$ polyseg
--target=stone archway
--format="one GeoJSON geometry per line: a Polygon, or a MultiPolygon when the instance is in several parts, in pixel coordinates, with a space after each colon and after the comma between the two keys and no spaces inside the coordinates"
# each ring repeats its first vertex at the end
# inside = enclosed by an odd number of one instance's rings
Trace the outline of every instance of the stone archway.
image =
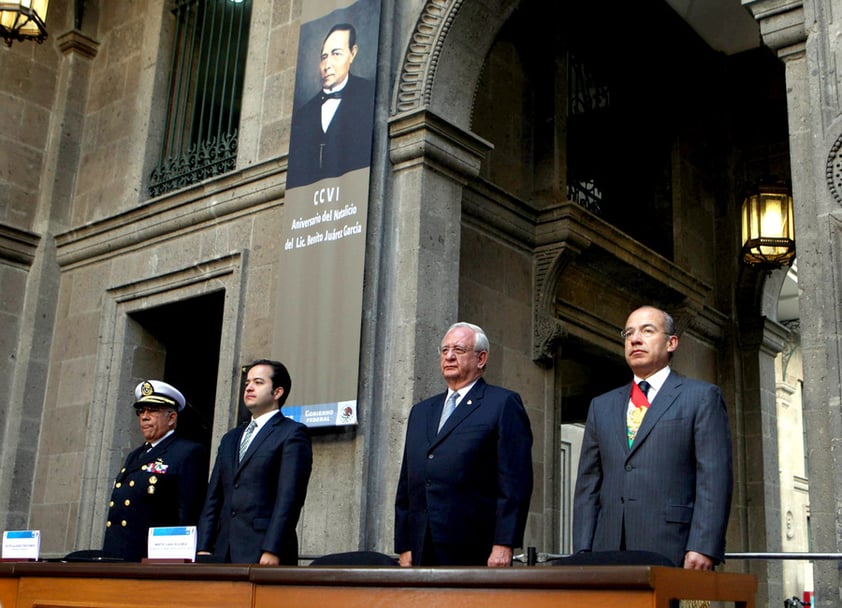
{"type": "Polygon", "coordinates": [[[425,2],[403,55],[400,74],[395,90],[392,115],[411,113],[424,107],[462,129],[469,129],[476,87],[484,59],[499,30],[520,2],[516,0],[491,0],[487,2],[472,2],[464,0],[430,0],[425,2]]]}
{"type": "MultiPolygon", "coordinates": [[[[390,338],[377,365],[374,393],[388,411],[372,438],[383,465],[377,472],[378,480],[370,484],[369,503],[392,504],[399,473],[407,414],[414,403],[439,391],[438,356],[433,346],[459,313],[460,252],[463,191],[465,184],[476,177],[490,144],[470,131],[471,113],[480,68],[499,28],[518,4],[517,0],[496,0],[480,3],[462,0],[430,0],[419,5],[416,22],[405,44],[392,98],[389,123],[389,198],[384,221],[390,228],[391,238],[384,240],[380,265],[389,277],[382,298],[382,314],[379,319],[399,341],[390,338]]],[[[384,526],[377,515],[363,524],[367,545],[390,548],[393,534],[391,517],[384,526]]]]}

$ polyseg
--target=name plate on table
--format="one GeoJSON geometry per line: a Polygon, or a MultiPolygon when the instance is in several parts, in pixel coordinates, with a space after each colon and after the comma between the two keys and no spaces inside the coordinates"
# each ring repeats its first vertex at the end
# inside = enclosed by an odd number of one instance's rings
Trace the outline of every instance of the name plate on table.
{"type": "Polygon", "coordinates": [[[2,559],[13,559],[38,560],[40,551],[40,530],[21,530],[19,531],[4,531],[3,535],[2,552],[2,559]]]}
{"type": "Polygon", "coordinates": [[[149,529],[148,538],[148,559],[173,559],[195,561],[197,541],[196,526],[177,526],[173,527],[153,527],[149,529]]]}

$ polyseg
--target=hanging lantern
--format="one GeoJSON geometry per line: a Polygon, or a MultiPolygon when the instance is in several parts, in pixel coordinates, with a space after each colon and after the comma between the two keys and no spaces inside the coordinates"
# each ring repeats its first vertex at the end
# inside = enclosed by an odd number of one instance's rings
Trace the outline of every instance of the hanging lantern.
{"type": "Polygon", "coordinates": [[[15,41],[33,40],[39,43],[43,42],[47,37],[45,22],[49,0],[0,0],[0,34],[9,46],[15,41]]]}
{"type": "Polygon", "coordinates": [[[789,187],[777,183],[776,185],[762,185],[748,195],[742,204],[742,259],[746,264],[770,270],[791,265],[795,255],[793,208],[793,202],[789,187]]]}

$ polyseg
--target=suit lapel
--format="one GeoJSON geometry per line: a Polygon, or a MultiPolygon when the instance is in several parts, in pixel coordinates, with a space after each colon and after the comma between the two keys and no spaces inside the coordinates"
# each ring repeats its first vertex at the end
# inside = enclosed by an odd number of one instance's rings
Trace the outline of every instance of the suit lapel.
{"type": "MultiPolygon", "coordinates": [[[[271,434],[275,432],[278,426],[283,420],[283,414],[279,411],[257,431],[251,441],[247,450],[242,459],[234,469],[238,471],[246,465],[262,444],[271,434]]],[[[242,437],[242,433],[240,433],[236,443],[234,457],[237,461],[239,452],[239,444],[242,437]]],[[[243,430],[246,430],[244,425],[243,430]]]]}
{"type": "Polygon", "coordinates": [[[627,431],[627,418],[628,404],[631,392],[631,383],[618,389],[612,397],[614,403],[611,407],[610,411],[615,413],[610,418],[610,422],[609,436],[615,436],[627,453],[629,451],[627,431]]]}
{"type": "Polygon", "coordinates": [[[676,374],[671,371],[648,410],[644,417],[634,442],[630,450],[633,451],[644,442],[646,438],[658,421],[670,408],[675,402],[680,392],[681,378],[676,374]]]}
{"type": "Polygon", "coordinates": [[[126,464],[117,477],[118,481],[140,468],[143,463],[147,462],[145,450],[143,446],[141,446],[130,453],[126,460],[126,464]]]}
{"type": "MultiPolygon", "coordinates": [[[[466,395],[462,399],[459,404],[445,423],[440,432],[434,435],[433,445],[438,443],[444,439],[468,417],[479,406],[484,395],[485,383],[481,377],[466,395]]],[[[439,416],[435,419],[435,428],[437,429],[444,399],[441,405],[433,409],[438,409],[439,416]]]]}
{"type": "Polygon", "coordinates": [[[438,425],[440,420],[447,394],[446,392],[435,397],[430,408],[427,408],[426,433],[428,443],[433,444],[436,440],[438,432],[438,425]]]}

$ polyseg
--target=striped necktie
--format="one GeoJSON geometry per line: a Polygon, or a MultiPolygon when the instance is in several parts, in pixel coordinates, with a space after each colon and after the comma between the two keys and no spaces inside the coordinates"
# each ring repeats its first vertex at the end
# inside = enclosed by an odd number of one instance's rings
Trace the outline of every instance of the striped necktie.
{"type": "Polygon", "coordinates": [[[253,419],[245,430],[242,437],[239,448],[238,462],[241,461],[249,446],[251,441],[251,438],[257,425],[253,419]]]}

